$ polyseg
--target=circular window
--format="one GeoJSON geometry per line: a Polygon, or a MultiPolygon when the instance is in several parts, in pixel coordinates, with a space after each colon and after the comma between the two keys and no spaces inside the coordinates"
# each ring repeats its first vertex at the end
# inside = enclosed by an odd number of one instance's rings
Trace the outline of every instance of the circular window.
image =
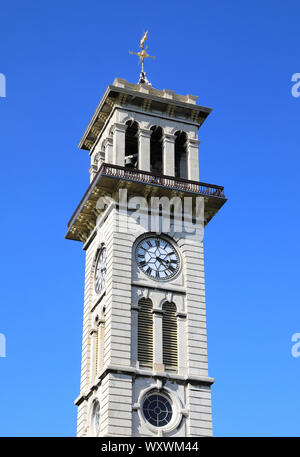
{"type": "Polygon", "coordinates": [[[95,401],[93,406],[92,415],[92,430],[94,435],[97,435],[99,430],[100,422],[100,405],[98,401],[95,401]]]}
{"type": "Polygon", "coordinates": [[[172,408],[170,400],[165,396],[161,394],[152,393],[144,400],[142,408],[144,416],[147,421],[154,426],[158,427],[162,427],[166,425],[171,421],[172,417],[172,408]]]}

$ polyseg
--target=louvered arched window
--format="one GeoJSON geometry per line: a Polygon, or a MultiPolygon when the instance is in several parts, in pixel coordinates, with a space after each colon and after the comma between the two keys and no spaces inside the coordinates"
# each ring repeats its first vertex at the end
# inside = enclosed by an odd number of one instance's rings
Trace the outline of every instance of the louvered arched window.
{"type": "Polygon", "coordinates": [[[97,374],[98,358],[99,343],[98,326],[99,317],[97,316],[94,322],[94,324],[93,328],[91,332],[92,340],[92,345],[91,350],[92,348],[91,355],[91,380],[93,380],[97,374]]]}
{"type": "Polygon", "coordinates": [[[162,331],[163,347],[163,361],[166,370],[171,371],[177,371],[178,361],[178,347],[177,328],[176,305],[173,303],[165,302],[162,307],[164,312],[163,317],[162,331]]]}
{"type": "Polygon", "coordinates": [[[99,368],[99,372],[101,372],[104,366],[105,346],[105,323],[106,311],[105,307],[104,307],[101,314],[101,319],[99,325],[98,337],[99,339],[100,348],[98,348],[99,360],[97,365],[99,368]]]}
{"type": "Polygon", "coordinates": [[[153,364],[153,324],[152,303],[150,299],[142,299],[139,301],[138,322],[138,359],[140,367],[152,368],[153,364]]]}
{"type": "Polygon", "coordinates": [[[100,320],[98,315],[94,322],[94,326],[91,332],[92,338],[92,348],[91,373],[92,381],[102,370],[104,365],[105,345],[105,308],[102,309],[100,320]]]}

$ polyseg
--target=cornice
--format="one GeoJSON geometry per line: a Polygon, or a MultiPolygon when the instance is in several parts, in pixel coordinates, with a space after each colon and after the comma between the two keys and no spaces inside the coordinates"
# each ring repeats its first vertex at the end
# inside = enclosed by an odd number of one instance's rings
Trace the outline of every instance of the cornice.
{"type": "Polygon", "coordinates": [[[94,390],[101,384],[102,380],[106,376],[111,373],[120,373],[130,375],[136,377],[150,377],[164,381],[171,380],[176,382],[180,382],[186,384],[194,384],[206,386],[211,386],[214,382],[214,378],[204,376],[190,375],[192,374],[185,375],[181,375],[173,373],[153,371],[154,370],[144,370],[129,366],[127,367],[119,365],[109,365],[103,369],[95,383],[91,384],[85,392],[83,392],[75,399],[74,404],[78,406],[84,401],[89,399],[88,398],[92,395],[94,390]]]}
{"type": "Polygon", "coordinates": [[[201,106],[196,104],[197,96],[175,94],[175,92],[167,90],[162,91],[151,87],[146,89],[138,84],[131,84],[124,80],[116,78],[113,84],[108,86],[95,111],[79,143],[79,148],[88,150],[92,149],[99,134],[103,128],[112,111],[117,105],[124,108],[132,108],[132,103],[136,108],[140,108],[142,112],[150,114],[151,109],[155,109],[159,105],[161,113],[178,121],[180,115],[187,120],[200,126],[213,109],[201,106]]]}

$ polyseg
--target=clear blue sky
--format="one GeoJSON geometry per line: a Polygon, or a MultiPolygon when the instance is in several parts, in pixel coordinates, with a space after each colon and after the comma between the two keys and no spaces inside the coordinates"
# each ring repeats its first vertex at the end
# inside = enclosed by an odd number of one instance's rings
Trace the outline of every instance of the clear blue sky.
{"type": "Polygon", "coordinates": [[[1,5],[0,73],[6,74],[8,97],[0,99],[1,177],[1,290],[0,333],[6,334],[7,358],[0,358],[0,436],[74,436],[76,426],[76,407],[72,404],[79,391],[83,297],[84,255],[80,243],[65,240],[66,224],[88,184],[89,153],[77,149],[78,142],[106,87],[117,76],[136,83],[138,76],[137,59],[127,52],[135,49],[144,30],[149,29],[149,52],[158,58],[147,63],[147,73],[154,87],[199,95],[199,103],[214,110],[200,130],[200,175],[202,181],[223,185],[229,200],[206,230],[205,240],[209,363],[210,373],[216,380],[213,390],[213,421],[215,436],[281,436],[300,435],[299,419],[300,401],[299,388],[300,360],[291,356],[291,335],[300,331],[299,254],[299,187],[300,99],[291,96],[291,75],[300,71],[299,48],[299,1],[172,1],[132,2],[66,1],[12,1],[1,5]]]}

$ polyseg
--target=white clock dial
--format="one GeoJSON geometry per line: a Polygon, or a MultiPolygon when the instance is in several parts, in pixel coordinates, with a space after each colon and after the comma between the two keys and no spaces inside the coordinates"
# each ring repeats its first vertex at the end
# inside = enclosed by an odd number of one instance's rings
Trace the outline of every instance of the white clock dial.
{"type": "Polygon", "coordinates": [[[175,276],[179,269],[179,255],[171,243],[160,237],[156,236],[152,236],[146,238],[139,242],[136,248],[136,260],[139,267],[143,272],[152,279],[162,281],[167,280],[175,276]]]}
{"type": "Polygon", "coordinates": [[[103,288],[105,282],[106,274],[106,248],[102,248],[99,253],[96,261],[95,276],[95,292],[100,293],[103,288]]]}

